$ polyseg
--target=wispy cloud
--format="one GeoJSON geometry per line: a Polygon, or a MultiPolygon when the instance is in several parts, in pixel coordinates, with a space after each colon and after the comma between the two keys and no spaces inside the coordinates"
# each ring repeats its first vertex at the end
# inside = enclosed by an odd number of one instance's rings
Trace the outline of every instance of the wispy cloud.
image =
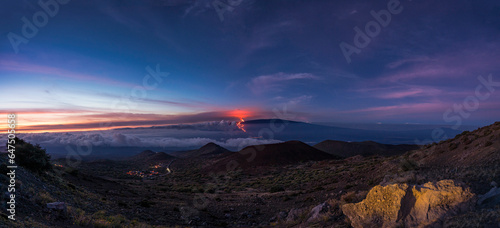
{"type": "Polygon", "coordinates": [[[0,62],[0,71],[5,71],[21,73],[29,73],[39,75],[55,76],[57,77],[71,79],[81,82],[90,82],[98,84],[104,84],[116,86],[128,87],[132,87],[137,85],[121,81],[115,80],[107,77],[101,76],[91,75],[67,70],[60,68],[49,66],[28,63],[26,62],[10,60],[2,59],[0,62]]]}
{"type": "Polygon", "coordinates": [[[299,80],[318,80],[321,78],[309,73],[302,73],[288,74],[281,72],[276,74],[268,75],[262,75],[254,78],[247,84],[251,91],[256,94],[260,94],[271,91],[280,91],[286,87],[288,82],[299,80]]]}

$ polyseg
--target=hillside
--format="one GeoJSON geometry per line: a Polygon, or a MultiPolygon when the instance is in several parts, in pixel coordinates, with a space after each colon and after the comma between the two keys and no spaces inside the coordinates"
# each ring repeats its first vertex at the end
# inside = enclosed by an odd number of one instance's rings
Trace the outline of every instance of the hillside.
{"type": "Polygon", "coordinates": [[[184,151],[173,152],[169,154],[180,158],[190,158],[202,156],[212,155],[216,155],[230,152],[232,152],[214,143],[211,142],[207,144],[198,149],[194,150],[184,151]]]}
{"type": "MultiPolygon", "coordinates": [[[[359,227],[360,218],[382,222],[378,216],[365,217],[363,213],[373,215],[372,211],[387,211],[393,214],[392,219],[398,221],[398,215],[404,212],[405,224],[413,224],[423,220],[413,221],[411,214],[417,213],[422,218],[433,216],[439,220],[435,225],[441,227],[497,227],[500,222],[500,194],[496,195],[500,181],[500,122],[469,132],[464,132],[452,139],[429,145],[401,154],[389,156],[387,151],[407,148],[368,142],[354,143],[327,141],[321,144],[347,151],[351,154],[377,152],[387,156],[355,156],[343,159],[298,141],[247,147],[238,152],[230,152],[215,144],[209,144],[191,152],[190,157],[176,158],[167,154],[147,150],[125,160],[106,160],[84,161],[77,167],[69,167],[66,159],[52,160],[53,170],[37,174],[20,167],[17,171],[19,217],[25,227],[67,227],[71,225],[89,227],[179,227],[359,227]],[[467,197],[455,203],[466,203],[472,207],[447,213],[454,204],[448,196],[458,196],[456,189],[475,197],[467,197]],[[49,210],[45,203],[62,202],[67,204],[67,212],[49,210]],[[489,193],[490,197],[478,204],[476,200],[489,193]],[[426,203],[429,207],[420,207],[417,201],[426,203]],[[379,210],[384,205],[398,207],[379,210]],[[396,192],[389,189],[399,189],[398,194],[387,196],[396,192]],[[168,159],[162,164],[157,164],[161,159],[168,159]],[[368,208],[362,205],[375,205],[368,208]]],[[[14,227],[13,223],[7,220],[4,209],[0,227],[14,227]]],[[[7,183],[9,177],[2,174],[3,183],[7,183]]],[[[0,160],[6,162],[4,154],[0,160]]]]}
{"type": "Polygon", "coordinates": [[[434,166],[449,166],[454,167],[481,166],[495,164],[500,164],[500,122],[496,122],[495,124],[480,128],[471,132],[465,131],[452,139],[429,145],[425,148],[413,154],[412,158],[425,165],[434,166]]]}
{"type": "Polygon", "coordinates": [[[330,154],[345,158],[354,156],[358,155],[367,156],[377,155],[384,156],[391,156],[401,154],[413,150],[420,148],[418,145],[410,145],[406,144],[398,145],[383,144],[371,141],[357,142],[348,142],[332,140],[326,140],[313,146],[315,148],[330,154]]]}
{"type": "Polygon", "coordinates": [[[253,167],[274,166],[280,166],[309,161],[317,161],[331,159],[338,159],[339,157],[326,153],[299,141],[290,141],[281,143],[244,147],[241,151],[232,154],[221,159],[209,167],[209,169],[218,170],[225,170],[227,164],[236,162],[238,166],[244,169],[248,169],[253,167]]]}

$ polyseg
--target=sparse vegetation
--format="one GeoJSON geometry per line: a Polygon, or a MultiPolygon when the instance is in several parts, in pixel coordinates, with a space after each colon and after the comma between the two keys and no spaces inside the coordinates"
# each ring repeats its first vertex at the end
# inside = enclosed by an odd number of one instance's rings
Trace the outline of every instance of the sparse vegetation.
{"type": "Polygon", "coordinates": [[[22,139],[15,137],[15,147],[16,163],[32,171],[37,172],[41,172],[45,171],[52,170],[52,166],[50,162],[50,155],[47,154],[45,149],[41,148],[38,144],[34,145],[25,141],[22,139]]]}
{"type": "Polygon", "coordinates": [[[281,186],[272,186],[269,191],[270,192],[272,193],[284,191],[284,188],[281,186]]]}
{"type": "MultiPolygon", "coordinates": [[[[58,165],[53,172],[37,172],[36,179],[27,174],[31,179],[20,179],[16,184],[22,187],[22,195],[31,200],[41,218],[55,222],[55,213],[40,209],[50,202],[67,202],[69,206],[67,216],[61,219],[76,226],[91,227],[150,227],[154,224],[165,224],[170,227],[180,224],[196,226],[260,226],[265,227],[273,224],[279,226],[332,227],[349,227],[349,221],[345,219],[340,207],[345,204],[359,202],[365,198],[368,191],[377,184],[400,183],[420,184],[435,180],[452,179],[471,187],[474,191],[483,194],[491,188],[489,184],[493,181],[499,182],[500,170],[498,157],[490,151],[497,143],[493,137],[497,132],[483,137],[484,128],[471,132],[465,132],[453,139],[432,144],[417,150],[400,155],[389,157],[358,157],[341,160],[313,161],[281,166],[273,166],[248,170],[241,170],[212,174],[203,169],[204,165],[191,161],[180,169],[177,165],[172,173],[154,177],[138,177],[124,174],[130,170],[148,170],[150,166],[140,163],[116,161],[85,162],[77,168],[69,168],[62,159],[53,162],[58,165]],[[331,207],[314,220],[308,220],[312,208],[327,201],[331,207]],[[200,205],[192,215],[186,215],[186,208],[194,207],[193,201],[200,205]],[[295,219],[285,222],[291,210],[295,210],[295,219]]],[[[34,218],[24,220],[23,225],[29,227],[44,227],[42,220],[34,218]]],[[[497,219],[496,215],[473,211],[471,218],[483,217],[497,219]]],[[[4,174],[0,178],[7,180],[4,174]]]]}

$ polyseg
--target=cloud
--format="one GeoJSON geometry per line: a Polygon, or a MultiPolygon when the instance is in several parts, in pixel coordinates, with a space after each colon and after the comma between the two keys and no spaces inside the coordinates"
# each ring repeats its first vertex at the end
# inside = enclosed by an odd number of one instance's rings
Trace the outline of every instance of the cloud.
{"type": "Polygon", "coordinates": [[[460,79],[496,71],[497,69],[499,54],[489,51],[499,47],[498,44],[485,43],[478,46],[475,42],[474,44],[463,44],[459,51],[449,51],[430,56],[426,56],[410,57],[389,63],[385,67],[389,69],[387,73],[378,79],[378,83],[382,84],[389,83],[417,83],[433,81],[438,82],[445,80],[460,79]]]}
{"type": "MultiPolygon", "coordinates": [[[[137,147],[150,148],[157,147],[182,150],[189,148],[198,148],[208,143],[212,142],[232,150],[238,150],[248,146],[283,142],[279,140],[241,137],[237,137],[222,139],[216,139],[213,137],[192,137],[197,134],[193,132],[186,134],[187,131],[181,131],[178,129],[150,129],[146,130],[142,129],[115,130],[96,132],[47,133],[27,133],[18,135],[23,139],[32,143],[40,144],[44,147],[63,147],[67,145],[85,145],[92,144],[92,146],[117,147],[137,147]],[[179,137],[173,137],[170,135],[179,135],[179,137]]],[[[192,127],[198,128],[200,125],[192,127]]],[[[201,126],[202,129],[207,126],[201,126]]],[[[229,122],[220,124],[228,124],[229,122]]]]}
{"type": "Polygon", "coordinates": [[[79,81],[85,81],[94,83],[98,84],[100,83],[115,86],[128,87],[132,87],[137,85],[121,81],[119,81],[101,76],[91,75],[70,71],[60,68],[35,64],[28,63],[11,60],[4,59],[0,61],[0,71],[6,71],[17,72],[34,74],[41,75],[45,75],[56,76],[62,78],[73,79],[79,81]]]}
{"type": "Polygon", "coordinates": [[[271,91],[280,91],[286,87],[288,82],[299,80],[318,80],[321,78],[309,73],[302,73],[288,74],[281,72],[275,74],[269,75],[262,75],[254,78],[246,85],[251,89],[253,93],[258,94],[265,93],[271,91]]]}
{"type": "Polygon", "coordinates": [[[428,87],[409,86],[405,86],[397,89],[391,88],[390,89],[384,88],[379,91],[373,92],[377,95],[374,96],[384,99],[399,99],[411,97],[433,97],[438,95],[442,93],[443,92],[439,89],[428,87]]]}

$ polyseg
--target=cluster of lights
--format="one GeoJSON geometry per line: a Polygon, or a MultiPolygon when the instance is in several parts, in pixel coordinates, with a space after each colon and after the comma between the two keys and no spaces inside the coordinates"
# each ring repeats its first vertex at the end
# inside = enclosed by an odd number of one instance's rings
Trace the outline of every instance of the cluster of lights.
{"type": "Polygon", "coordinates": [[[141,171],[129,171],[126,173],[127,175],[143,177],[148,176],[159,175],[159,172],[154,170],[147,173],[147,172],[145,173],[141,171]]]}

